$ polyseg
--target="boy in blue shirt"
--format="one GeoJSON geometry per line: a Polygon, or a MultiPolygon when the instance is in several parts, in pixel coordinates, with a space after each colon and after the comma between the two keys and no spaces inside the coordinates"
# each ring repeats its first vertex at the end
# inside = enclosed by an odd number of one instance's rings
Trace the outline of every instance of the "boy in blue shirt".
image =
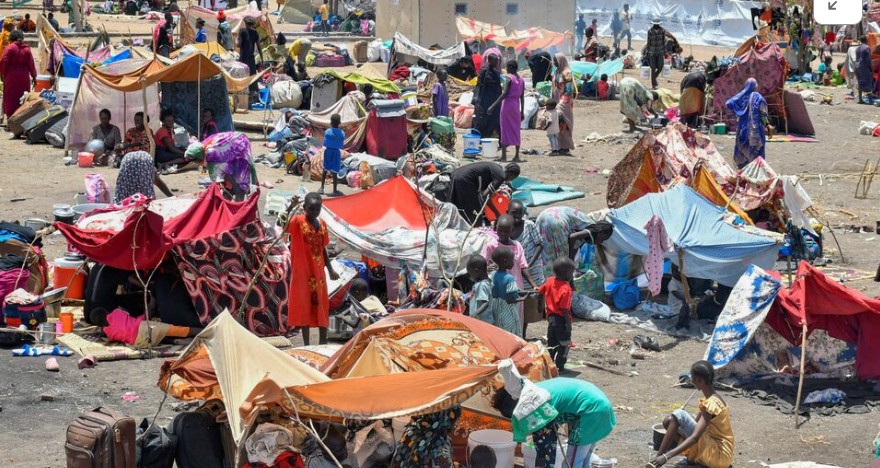
{"type": "Polygon", "coordinates": [[[321,183],[321,187],[318,193],[323,195],[325,183],[328,171],[332,173],[333,177],[333,192],[331,196],[339,196],[344,195],[338,189],[338,174],[341,170],[341,151],[344,147],[345,135],[344,131],[340,128],[341,122],[341,117],[338,113],[331,116],[331,127],[325,131],[324,138],[323,171],[321,183]]]}

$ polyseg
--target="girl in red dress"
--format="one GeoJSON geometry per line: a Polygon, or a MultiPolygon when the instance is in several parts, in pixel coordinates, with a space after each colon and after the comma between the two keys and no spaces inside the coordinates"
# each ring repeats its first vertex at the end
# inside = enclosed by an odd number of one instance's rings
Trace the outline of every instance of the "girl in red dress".
{"type": "Polygon", "coordinates": [[[327,328],[329,324],[329,303],[327,282],[324,270],[326,266],[331,279],[335,280],[339,277],[332,267],[326,247],[329,243],[328,231],[325,223],[318,218],[322,208],[322,198],[316,193],[309,193],[305,196],[303,208],[304,214],[295,216],[290,221],[287,228],[290,238],[292,278],[289,290],[289,299],[288,322],[290,326],[300,328],[305,346],[310,344],[308,327],[319,327],[319,344],[327,344],[327,328]]]}

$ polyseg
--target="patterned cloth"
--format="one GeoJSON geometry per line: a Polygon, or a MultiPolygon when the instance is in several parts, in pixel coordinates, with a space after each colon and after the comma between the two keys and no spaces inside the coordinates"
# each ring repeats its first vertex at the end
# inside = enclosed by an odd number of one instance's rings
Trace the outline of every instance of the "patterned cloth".
{"type": "Polygon", "coordinates": [[[737,137],[734,158],[735,162],[740,169],[758,157],[765,157],[765,145],[766,141],[765,126],[767,124],[768,112],[767,102],[757,90],[757,81],[753,78],[749,78],[746,82],[744,89],[726,102],[727,107],[738,116],[737,127],[737,137]]]}
{"type": "MultiPolygon", "coordinates": [[[[544,241],[538,228],[536,223],[525,218],[523,230],[519,237],[514,239],[522,245],[527,263],[531,261],[539,249],[544,245],[544,241]]],[[[543,256],[539,256],[528,268],[530,276],[537,286],[541,286],[545,282],[544,263],[543,256]]]]}
{"type": "Polygon", "coordinates": [[[642,107],[651,100],[651,95],[647,88],[634,78],[630,77],[626,77],[620,80],[619,86],[620,112],[630,120],[637,123],[644,114],[642,107]]]}
{"type": "Polygon", "coordinates": [[[555,421],[542,428],[532,433],[532,438],[537,454],[537,460],[543,460],[546,467],[552,467],[556,466],[557,439],[558,423],[555,421]]]}
{"type": "Polygon", "coordinates": [[[648,254],[645,259],[645,271],[649,280],[649,289],[653,297],[660,293],[663,274],[664,256],[667,252],[673,252],[673,243],[667,234],[662,220],[657,215],[653,215],[644,226],[647,235],[649,247],[648,254]]]}
{"type": "Polygon", "coordinates": [[[557,136],[559,148],[563,150],[573,150],[575,147],[573,140],[573,123],[574,118],[573,111],[573,98],[578,95],[578,90],[573,78],[572,72],[567,59],[562,53],[556,53],[555,58],[557,68],[552,80],[552,97],[558,102],[557,109],[563,120],[558,136],[557,136]]]}
{"type": "Polygon", "coordinates": [[[257,184],[255,168],[251,155],[250,142],[246,135],[236,132],[221,132],[208,137],[203,144],[204,152],[209,174],[213,180],[220,180],[232,182],[242,192],[246,193],[250,191],[251,184],[257,184]]]}
{"type": "Polygon", "coordinates": [[[155,198],[154,186],[156,174],[156,169],[153,159],[150,154],[144,151],[134,151],[125,155],[122,160],[116,182],[116,189],[114,198],[115,203],[119,203],[128,198],[137,194],[141,194],[146,197],[151,198],[155,198]]]}
{"type": "Polygon", "coordinates": [[[666,30],[659,26],[656,26],[649,29],[647,33],[646,55],[651,56],[661,56],[665,55],[665,40],[666,30]]]}
{"type": "Polygon", "coordinates": [[[205,79],[200,82],[177,82],[161,83],[161,107],[172,111],[175,116],[175,121],[183,126],[191,135],[199,135],[200,124],[205,122],[201,119],[203,109],[211,109],[215,123],[219,132],[229,132],[234,129],[229,104],[229,97],[225,77],[219,75],[209,79],[205,79]]]}
{"type": "Polygon", "coordinates": [[[542,255],[546,275],[552,275],[551,267],[556,258],[569,257],[569,238],[570,234],[581,231],[598,221],[589,214],[573,208],[565,207],[551,207],[540,213],[535,221],[545,246],[542,255]]]}
{"type": "Polygon", "coordinates": [[[137,145],[128,147],[125,151],[134,152],[141,152],[148,151],[150,146],[148,132],[147,126],[140,130],[135,127],[130,128],[126,131],[123,144],[126,145],[133,143],[140,143],[137,145]]]}
{"type": "Polygon", "coordinates": [[[461,415],[461,408],[456,406],[448,410],[416,417],[405,427],[404,434],[398,444],[391,467],[403,468],[452,468],[453,462],[451,432],[461,415]]]}

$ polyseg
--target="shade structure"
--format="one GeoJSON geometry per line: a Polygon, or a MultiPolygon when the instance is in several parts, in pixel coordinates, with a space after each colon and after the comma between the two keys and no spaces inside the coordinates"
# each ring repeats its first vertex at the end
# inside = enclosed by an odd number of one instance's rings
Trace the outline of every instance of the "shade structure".
{"type": "MultiPolygon", "coordinates": [[[[726,219],[725,210],[711,202],[687,186],[679,185],[665,192],[648,194],[621,208],[611,210],[609,216],[614,226],[612,237],[602,245],[613,251],[645,256],[649,252],[649,245],[644,225],[655,215],[663,221],[667,233],[677,249],[684,254],[684,272],[689,276],[714,280],[731,287],[752,263],[765,269],[774,266],[778,253],[777,241],[782,240],[780,235],[747,226],[736,226],[726,219]]],[[[677,264],[679,259],[676,254],[667,254],[668,258],[677,264]]]]}

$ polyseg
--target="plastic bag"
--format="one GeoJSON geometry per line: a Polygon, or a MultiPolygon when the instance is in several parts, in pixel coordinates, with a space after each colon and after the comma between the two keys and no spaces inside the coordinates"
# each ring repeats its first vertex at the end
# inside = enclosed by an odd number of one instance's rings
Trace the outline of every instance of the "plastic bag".
{"type": "Polygon", "coordinates": [[[85,181],[86,197],[89,203],[110,203],[110,194],[108,185],[103,175],[95,173],[90,173],[85,176],[85,181]]]}

